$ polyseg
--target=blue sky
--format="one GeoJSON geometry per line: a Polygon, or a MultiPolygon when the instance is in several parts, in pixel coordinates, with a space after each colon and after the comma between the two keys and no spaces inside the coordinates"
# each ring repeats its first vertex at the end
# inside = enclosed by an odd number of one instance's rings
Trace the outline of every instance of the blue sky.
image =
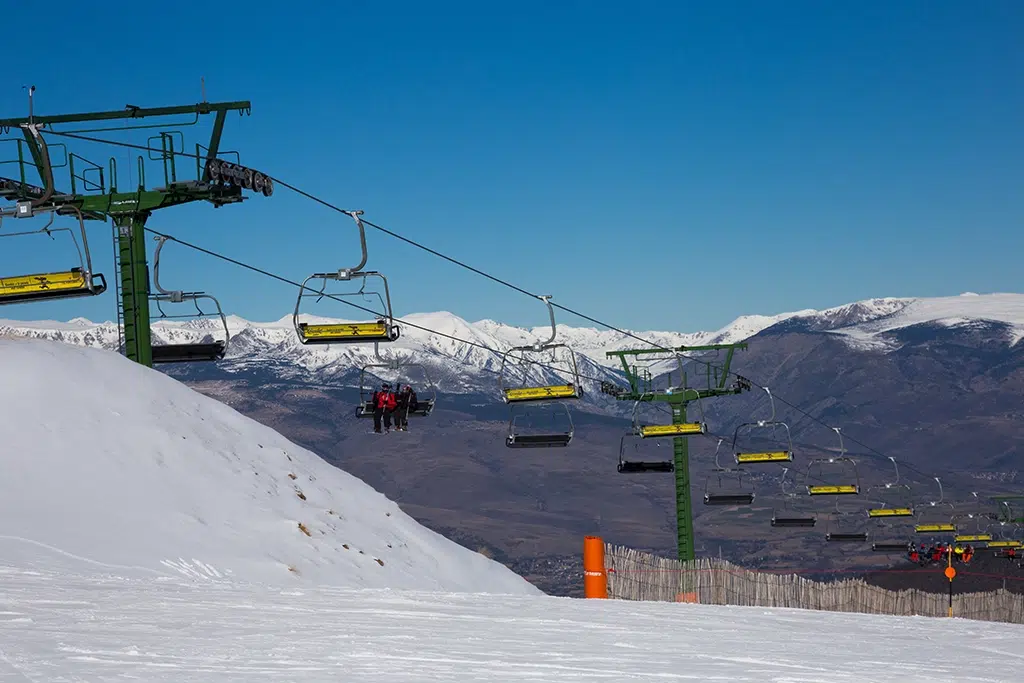
{"type": "MultiPolygon", "coordinates": [[[[450,3],[309,3],[318,9],[294,11],[298,4],[253,2],[215,7],[206,15],[178,13],[143,3],[49,3],[42,32],[7,31],[0,117],[26,114],[24,84],[36,84],[36,112],[51,113],[196,103],[203,76],[209,101],[251,99],[252,116],[229,118],[223,146],[241,151],[242,161],[344,207],[364,209],[367,219],[588,314],[631,329],[714,330],[740,315],[826,307],[875,296],[932,296],[1020,289],[1024,83],[1024,4],[1015,1],[793,2],[590,2],[450,3]]],[[[281,189],[271,199],[256,195],[240,206],[175,208],[155,214],[149,226],[301,281],[308,273],[355,265],[358,245],[352,221],[281,189]]],[[[543,305],[371,230],[369,266],[389,276],[396,314],[445,309],[471,320],[490,318],[521,325],[545,324],[543,305]]],[[[281,318],[294,306],[294,289],[171,244],[162,268],[165,285],[214,292],[228,311],[256,321],[281,318]]],[[[113,295],[94,299],[7,307],[0,316],[21,319],[113,319],[113,295]]],[[[2,273],[67,265],[56,242],[24,237],[0,252],[2,273]]],[[[97,268],[113,283],[109,225],[88,227],[97,268]]],[[[129,150],[71,143],[71,150],[99,163],[116,154],[126,186],[129,150]]],[[[188,145],[206,141],[212,118],[185,132],[188,145]]],[[[360,317],[342,304],[323,303],[323,315],[360,317]]],[[[151,130],[108,137],[144,144],[151,130]]],[[[151,162],[146,177],[156,185],[160,167],[151,162]]]]}

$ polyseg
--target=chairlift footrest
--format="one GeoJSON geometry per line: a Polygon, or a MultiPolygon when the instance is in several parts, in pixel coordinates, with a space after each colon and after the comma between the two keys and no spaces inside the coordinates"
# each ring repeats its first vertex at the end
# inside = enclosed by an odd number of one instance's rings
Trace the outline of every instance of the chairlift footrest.
{"type": "Polygon", "coordinates": [[[704,505],[748,505],[752,504],[754,498],[753,494],[704,494],[704,505]]]}
{"type": "Polygon", "coordinates": [[[623,461],[618,464],[618,473],[630,474],[635,473],[674,473],[674,463],[671,461],[623,461]]]}
{"type": "Polygon", "coordinates": [[[510,436],[506,438],[506,446],[510,448],[534,448],[557,447],[567,447],[572,439],[572,435],[566,434],[555,434],[553,435],[522,435],[510,436]]]}
{"type": "Polygon", "coordinates": [[[771,526],[782,528],[807,528],[816,526],[817,519],[813,517],[778,517],[771,520],[771,526]]]}
{"type": "Polygon", "coordinates": [[[909,542],[905,543],[883,542],[872,544],[872,552],[909,552],[912,546],[909,542]]]}
{"type": "Polygon", "coordinates": [[[152,345],[152,360],[154,364],[166,363],[216,361],[223,359],[225,352],[225,342],[215,342],[211,343],[187,344],[152,345]]]}

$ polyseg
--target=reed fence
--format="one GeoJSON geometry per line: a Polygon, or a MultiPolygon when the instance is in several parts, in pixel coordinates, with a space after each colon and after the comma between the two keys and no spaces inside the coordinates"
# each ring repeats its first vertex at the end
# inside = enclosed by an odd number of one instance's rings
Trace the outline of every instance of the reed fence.
{"type": "MultiPolygon", "coordinates": [[[[780,574],[750,570],[719,559],[701,559],[685,563],[620,546],[605,544],[605,562],[609,599],[688,602],[703,604],[792,608],[903,616],[922,616],[945,617],[949,612],[949,595],[926,592],[914,589],[894,591],[871,585],[861,579],[847,579],[830,582],[818,582],[793,574],[780,574]]],[[[1001,590],[953,595],[953,617],[1024,624],[1024,595],[1001,590]]]]}

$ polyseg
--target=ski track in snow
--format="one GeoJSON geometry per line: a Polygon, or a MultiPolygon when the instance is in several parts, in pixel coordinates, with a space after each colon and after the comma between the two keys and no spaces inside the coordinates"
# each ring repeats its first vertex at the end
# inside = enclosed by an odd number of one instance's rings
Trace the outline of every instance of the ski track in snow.
{"type": "Polygon", "coordinates": [[[0,683],[23,681],[339,681],[533,681],[768,681],[776,683],[899,681],[1011,681],[1010,669],[1024,658],[1024,629],[1015,625],[929,618],[896,618],[783,609],[737,608],[524,596],[505,596],[322,588],[286,590],[256,584],[171,582],[60,572],[26,572],[0,566],[0,683]]]}

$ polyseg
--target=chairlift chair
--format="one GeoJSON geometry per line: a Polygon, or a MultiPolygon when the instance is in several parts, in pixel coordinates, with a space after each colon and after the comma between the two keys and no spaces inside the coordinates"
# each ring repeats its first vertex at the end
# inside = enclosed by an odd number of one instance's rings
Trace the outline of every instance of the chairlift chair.
{"type": "Polygon", "coordinates": [[[0,211],[0,227],[5,216],[21,218],[32,217],[42,213],[50,213],[49,221],[41,229],[5,233],[0,229],[0,237],[13,237],[44,234],[53,238],[53,233],[66,232],[70,235],[78,256],[77,265],[65,271],[56,271],[8,276],[0,276],[0,305],[34,302],[48,300],[66,299],[100,295],[106,291],[107,285],[103,274],[93,272],[83,213],[77,206],[69,205],[42,208],[34,206],[27,200],[18,203],[13,209],[0,211]],[[80,245],[73,229],[69,227],[52,228],[57,215],[73,214],[78,222],[78,231],[81,241],[80,245]]]}
{"type": "Polygon", "coordinates": [[[860,511],[848,511],[844,512],[839,510],[837,495],[835,509],[829,514],[826,526],[825,538],[827,542],[866,542],[868,539],[868,534],[864,531],[854,531],[850,529],[843,529],[843,525],[840,520],[847,518],[854,519],[860,518],[860,511]]]}
{"type": "Polygon", "coordinates": [[[571,442],[575,432],[570,410],[563,402],[583,396],[575,355],[570,347],[563,343],[556,343],[557,331],[553,307],[550,302],[551,295],[540,295],[539,299],[545,303],[548,309],[552,335],[546,340],[529,345],[511,348],[503,354],[498,379],[502,400],[510,407],[510,417],[506,445],[511,448],[567,447],[571,442]],[[526,354],[552,351],[552,362],[556,362],[554,355],[555,349],[565,349],[569,358],[565,371],[571,374],[571,381],[565,384],[549,384],[527,383],[531,373],[524,371],[522,375],[522,386],[515,388],[507,386],[512,366],[509,361],[513,353],[520,353],[520,370],[527,363],[526,354]],[[561,413],[551,404],[558,404],[560,409],[564,410],[569,428],[565,431],[546,430],[545,432],[528,434],[522,429],[523,419],[549,407],[556,413],[561,413]],[[524,413],[517,413],[518,406],[523,406],[524,413]]]}
{"type": "Polygon", "coordinates": [[[928,501],[925,506],[918,506],[916,510],[918,522],[915,526],[915,534],[953,534],[957,533],[957,527],[951,520],[955,513],[955,508],[953,504],[944,500],[944,494],[939,477],[933,477],[938,485],[940,495],[937,501],[928,501]]]}
{"type": "Polygon", "coordinates": [[[901,484],[898,466],[894,457],[889,457],[896,471],[896,477],[894,481],[869,487],[866,494],[869,498],[881,498],[880,506],[868,508],[868,516],[874,518],[913,517],[914,513],[911,487],[907,484],[901,484]],[[896,505],[889,506],[893,501],[889,499],[894,493],[896,497],[896,505]]]}
{"type": "Polygon", "coordinates": [[[704,505],[729,506],[752,505],[755,494],[753,490],[743,490],[742,478],[745,471],[738,468],[726,468],[721,465],[719,452],[724,439],[719,439],[715,456],[715,468],[705,479],[704,505]],[[723,478],[731,479],[734,474],[737,481],[737,488],[733,489],[722,487],[723,478]],[[718,483],[718,489],[712,492],[710,488],[710,481],[712,476],[716,476],[718,483]]]}
{"type": "Polygon", "coordinates": [[[776,409],[773,397],[768,387],[764,388],[769,398],[771,407],[771,416],[766,420],[761,420],[743,423],[737,426],[733,434],[732,448],[736,464],[761,464],[791,462],[794,456],[791,434],[787,423],[776,420],[776,409]],[[775,429],[780,426],[784,429],[786,436],[786,446],[783,450],[761,451],[743,451],[738,446],[738,439],[741,432],[757,429],[771,429],[774,439],[775,429]]]}
{"type": "Polygon", "coordinates": [[[507,404],[541,403],[577,399],[581,398],[583,392],[575,354],[569,346],[563,343],[556,343],[557,331],[553,306],[550,302],[551,295],[541,295],[537,297],[547,305],[552,330],[549,339],[528,345],[512,347],[503,354],[498,378],[502,400],[507,404]],[[548,351],[552,352],[551,364],[557,362],[553,352],[557,349],[566,349],[567,357],[566,369],[556,368],[560,372],[567,372],[572,380],[564,384],[550,384],[528,383],[531,374],[525,370],[522,374],[522,386],[516,387],[508,386],[513,365],[508,362],[514,353],[519,353],[520,359],[518,366],[521,370],[529,362],[526,357],[529,352],[538,354],[548,351]]]}
{"type": "Polygon", "coordinates": [[[993,538],[987,543],[989,549],[1016,549],[1021,548],[1024,543],[1024,536],[1021,535],[1024,530],[1022,525],[1009,522],[1000,517],[996,523],[998,531],[992,534],[993,538]]]}
{"type": "Polygon", "coordinates": [[[788,491],[786,487],[786,478],[789,468],[784,468],[780,484],[782,491],[783,508],[781,512],[774,508],[770,526],[778,528],[807,528],[816,526],[817,519],[815,515],[802,511],[797,510],[791,505],[797,502],[799,495],[788,491]]]}
{"type": "Polygon", "coordinates": [[[1024,526],[1000,519],[998,536],[988,542],[987,547],[994,550],[1003,551],[1011,549],[1016,550],[1024,547],[1024,526]]]}
{"type": "Polygon", "coordinates": [[[384,275],[376,271],[361,271],[368,259],[364,224],[360,217],[363,211],[345,211],[355,221],[359,232],[362,257],[357,267],[326,273],[314,273],[305,279],[300,288],[293,315],[293,324],[300,342],[305,345],[330,344],[346,344],[376,342],[393,342],[400,337],[400,329],[394,322],[388,283],[384,275]],[[301,303],[304,297],[316,296],[318,301],[325,296],[358,296],[369,297],[377,296],[384,312],[373,322],[310,324],[299,320],[301,303]],[[326,288],[330,282],[347,282],[359,278],[363,284],[357,292],[342,294],[326,294],[326,288]],[[383,283],[383,293],[365,290],[370,277],[379,278],[383,283]],[[318,291],[306,286],[312,280],[321,280],[322,284],[318,291]]]}
{"type": "Polygon", "coordinates": [[[431,395],[426,399],[421,399],[418,391],[416,407],[408,410],[407,416],[425,417],[429,416],[433,409],[436,402],[436,387],[431,380],[425,364],[405,362],[397,358],[387,359],[380,355],[379,343],[374,342],[374,355],[379,362],[367,364],[360,368],[360,401],[355,415],[360,418],[373,418],[374,408],[372,397],[374,390],[367,384],[368,371],[372,368],[384,368],[395,371],[408,367],[420,368],[425,381],[424,389],[431,395]]]}
{"type": "Polygon", "coordinates": [[[574,427],[569,409],[563,403],[556,406],[550,406],[551,410],[557,413],[559,408],[564,410],[568,424],[568,429],[562,433],[552,430],[545,430],[534,433],[526,433],[523,429],[520,421],[525,415],[512,415],[509,422],[506,438],[506,446],[510,448],[536,448],[567,447],[572,441],[574,434],[574,427]]]}
{"type": "Polygon", "coordinates": [[[872,551],[880,553],[900,553],[909,551],[913,544],[909,539],[912,533],[908,520],[912,521],[915,513],[911,495],[911,487],[907,484],[901,483],[898,466],[894,458],[890,457],[896,473],[893,481],[871,486],[866,492],[867,496],[873,499],[869,504],[867,515],[882,531],[889,539],[872,542],[872,551]],[[908,540],[897,540],[902,537],[908,540]]]}
{"type": "MultiPolygon", "coordinates": [[[[993,540],[991,529],[992,525],[998,522],[999,518],[996,513],[978,512],[962,512],[952,516],[950,522],[956,526],[957,534],[954,539],[954,543],[969,543],[974,544],[987,543],[993,540]]],[[[977,500],[977,492],[972,493],[977,500]]]]}
{"type": "MultiPolygon", "coordinates": [[[[632,430],[622,436],[620,440],[619,460],[617,467],[617,472],[625,474],[648,473],[674,473],[674,459],[650,461],[642,460],[627,460],[625,456],[625,444],[627,438],[641,438],[632,430]]],[[[638,450],[639,442],[634,442],[634,450],[638,450]]],[[[655,443],[656,447],[662,447],[662,443],[655,443]]]]}
{"type": "Polygon", "coordinates": [[[849,483],[814,485],[807,485],[808,495],[860,495],[860,485],[859,472],[855,461],[851,458],[846,456],[840,429],[834,426],[832,430],[839,436],[840,446],[839,455],[826,458],[818,458],[811,460],[807,469],[806,480],[809,481],[811,468],[818,464],[820,470],[822,463],[834,464],[845,462],[849,463],[853,471],[853,479],[855,483],[849,483]]]}
{"type": "Polygon", "coordinates": [[[202,317],[207,315],[200,307],[198,301],[203,298],[212,301],[223,326],[225,337],[223,341],[216,340],[209,342],[174,344],[155,344],[151,346],[153,364],[159,364],[185,362],[209,362],[221,360],[225,357],[230,339],[230,334],[226,318],[217,299],[211,295],[201,292],[186,292],[179,290],[165,290],[160,283],[160,268],[162,248],[168,239],[174,239],[167,236],[161,235],[154,238],[159,242],[154,254],[153,283],[160,294],[149,296],[156,304],[162,319],[202,317]],[[197,312],[180,315],[168,316],[163,310],[161,302],[180,303],[191,300],[197,312]]]}

